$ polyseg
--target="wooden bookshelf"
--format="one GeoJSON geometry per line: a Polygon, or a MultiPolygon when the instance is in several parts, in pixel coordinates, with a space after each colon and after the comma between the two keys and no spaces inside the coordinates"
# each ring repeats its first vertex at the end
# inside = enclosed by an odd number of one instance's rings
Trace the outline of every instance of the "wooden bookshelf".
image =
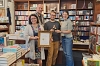
{"type": "Polygon", "coordinates": [[[79,36],[79,38],[85,40],[89,39],[89,32],[90,22],[93,21],[94,21],[94,13],[95,5],[94,7],[95,3],[94,2],[96,1],[92,0],[23,0],[25,1],[21,0],[14,0],[15,6],[15,20],[16,24],[15,22],[16,29],[14,30],[19,30],[19,29],[21,25],[21,23],[25,25],[28,23],[28,18],[30,14],[35,13],[37,4],[43,4],[43,8],[44,20],[45,22],[49,20],[50,19],[49,15],[50,17],[50,11],[51,7],[53,10],[54,6],[56,8],[55,11],[57,12],[56,19],[56,20],[61,22],[62,20],[63,22],[62,18],[62,14],[63,10],[68,10],[69,12],[69,17],[72,21],[74,26],[73,27],[73,35],[75,40],[75,37],[79,36]],[[88,8],[88,4],[91,2],[93,5],[93,7],[92,8],[88,8]],[[85,29],[83,30],[80,29],[85,29]],[[24,15],[24,19],[23,17],[24,15]]]}

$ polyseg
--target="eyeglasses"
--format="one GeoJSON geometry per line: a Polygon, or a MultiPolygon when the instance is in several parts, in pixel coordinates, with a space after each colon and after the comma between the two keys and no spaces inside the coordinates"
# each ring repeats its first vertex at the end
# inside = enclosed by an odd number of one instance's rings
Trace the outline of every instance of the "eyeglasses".
{"type": "Polygon", "coordinates": [[[57,15],[52,15],[51,13],[51,16],[55,16],[57,15]]]}
{"type": "Polygon", "coordinates": [[[31,18],[31,20],[37,19],[35,18],[31,18]]]}

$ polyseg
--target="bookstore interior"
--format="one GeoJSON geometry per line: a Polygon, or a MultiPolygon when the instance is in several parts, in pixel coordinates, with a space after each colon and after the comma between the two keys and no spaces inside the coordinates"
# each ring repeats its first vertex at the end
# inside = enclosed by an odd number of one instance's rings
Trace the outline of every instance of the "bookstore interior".
{"type": "MultiPolygon", "coordinates": [[[[32,14],[36,13],[36,11],[38,4],[42,4],[43,6],[43,11],[42,11],[44,23],[48,22],[50,19],[50,13],[52,10],[56,12],[56,16],[55,20],[59,22],[65,21],[64,20],[62,16],[64,10],[67,10],[69,14],[69,19],[72,21],[73,25],[72,33],[73,37],[73,46],[72,50],[74,51],[78,51],[82,52],[82,59],[79,61],[83,64],[78,66],[100,66],[100,0],[0,0],[0,66],[39,66],[39,64],[31,63],[31,59],[25,57],[28,52],[30,52],[30,47],[28,47],[26,39],[24,36],[24,32],[26,27],[29,23],[29,16],[32,14]]],[[[60,46],[57,59],[55,63],[59,65],[55,65],[57,66],[66,66],[64,65],[63,64],[63,48],[60,46]]],[[[52,42],[51,41],[44,38],[44,39],[48,41],[43,43],[47,43],[48,42],[49,44],[44,44],[42,45],[43,42],[41,41],[44,41],[39,39],[38,45],[42,47],[44,46],[44,50],[47,51],[48,47],[47,45],[48,45],[52,42]]],[[[44,59],[42,66],[45,66],[45,63],[47,58],[44,59]]],[[[42,36],[44,32],[40,32],[39,34],[40,38],[42,36]]],[[[44,34],[47,34],[46,38],[47,38],[49,34],[49,30],[48,32],[44,34]]],[[[47,52],[45,52],[45,57],[47,57],[47,52]]],[[[74,65],[77,66],[79,65],[74,65]]],[[[62,43],[60,44],[62,45],[62,43]]]]}

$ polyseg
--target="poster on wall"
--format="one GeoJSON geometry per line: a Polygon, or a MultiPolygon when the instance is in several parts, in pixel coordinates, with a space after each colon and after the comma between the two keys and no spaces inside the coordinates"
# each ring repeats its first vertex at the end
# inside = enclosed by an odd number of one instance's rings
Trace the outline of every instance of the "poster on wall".
{"type": "Polygon", "coordinates": [[[3,7],[4,7],[4,0],[0,0],[0,8],[3,7]]]}

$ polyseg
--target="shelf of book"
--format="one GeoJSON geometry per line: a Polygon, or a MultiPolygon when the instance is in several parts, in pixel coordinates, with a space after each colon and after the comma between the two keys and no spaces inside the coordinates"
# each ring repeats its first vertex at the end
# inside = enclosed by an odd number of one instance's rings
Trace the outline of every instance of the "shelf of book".
{"type": "Polygon", "coordinates": [[[20,23],[24,24],[25,26],[28,22],[28,19],[27,18],[29,17],[26,17],[24,18],[20,16],[25,16],[28,15],[28,16],[33,13],[35,13],[37,5],[38,4],[43,4],[43,9],[44,19],[46,23],[50,18],[50,13],[53,8],[54,12],[55,10],[57,14],[56,17],[57,19],[55,20],[59,21],[63,21],[62,16],[63,10],[68,10],[69,14],[69,17],[73,23],[73,25],[75,25],[73,29],[74,33],[73,31],[73,35],[75,38],[77,34],[78,35],[77,29],[80,29],[78,28],[82,29],[83,32],[78,33],[81,34],[81,39],[87,38],[87,39],[89,38],[89,34],[88,29],[89,29],[88,27],[90,26],[90,22],[95,20],[93,20],[94,16],[93,18],[94,14],[94,0],[27,0],[23,1],[23,2],[18,0],[14,0],[16,5],[15,4],[16,9],[15,7],[15,12],[17,11],[17,13],[15,13],[15,18],[17,16],[19,16],[17,20],[15,20],[16,24],[16,28],[19,28],[20,27],[20,23]],[[26,13],[23,14],[23,12],[25,12],[26,10],[26,13]],[[89,4],[93,4],[91,5],[89,7],[89,4]],[[19,19],[21,17],[22,18],[21,20],[19,19]],[[87,37],[82,37],[82,36],[86,36],[87,37]],[[27,19],[25,20],[23,19],[27,19]]]}

